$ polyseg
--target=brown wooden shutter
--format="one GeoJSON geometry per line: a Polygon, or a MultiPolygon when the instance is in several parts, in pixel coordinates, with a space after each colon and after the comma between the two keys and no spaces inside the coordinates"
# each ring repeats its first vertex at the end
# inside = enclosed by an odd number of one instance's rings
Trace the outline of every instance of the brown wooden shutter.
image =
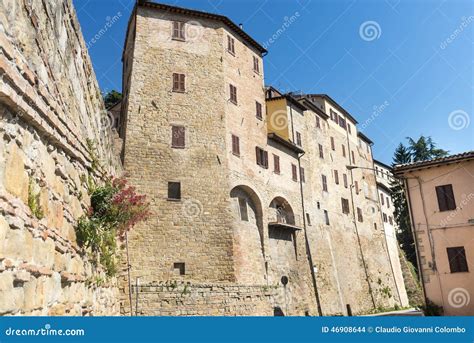
{"type": "Polygon", "coordinates": [[[273,155],[274,157],[274,172],[278,174],[280,174],[280,163],[279,156],[277,155],[273,155]]]}
{"type": "Polygon", "coordinates": [[[334,175],[335,183],[338,184],[339,184],[339,180],[338,171],[336,170],[334,170],[334,175]]]}
{"type": "Polygon", "coordinates": [[[447,251],[450,268],[451,273],[462,272],[469,272],[466,256],[464,247],[450,247],[452,248],[447,248],[447,251]]]}
{"type": "Polygon", "coordinates": [[[179,148],[184,148],[185,146],[185,127],[181,126],[172,126],[172,147],[179,148]]]}
{"type": "Polygon", "coordinates": [[[173,90],[176,91],[179,89],[179,75],[177,73],[173,73],[173,90]]]}
{"type": "Polygon", "coordinates": [[[266,169],[268,169],[268,153],[267,151],[263,151],[264,161],[264,163],[263,164],[266,169]]]}
{"type": "Polygon", "coordinates": [[[300,167],[300,176],[301,182],[305,182],[305,173],[304,168],[300,167]]]}
{"type": "Polygon", "coordinates": [[[240,148],[239,137],[232,135],[232,151],[234,155],[240,156],[240,148]]]}
{"type": "Polygon", "coordinates": [[[262,164],[261,159],[260,150],[257,146],[256,148],[256,162],[259,166],[260,165],[262,164]]]}
{"type": "Polygon", "coordinates": [[[180,74],[179,77],[179,90],[184,92],[185,90],[185,76],[184,74],[180,74]]]}
{"type": "Polygon", "coordinates": [[[324,175],[322,175],[322,185],[323,191],[328,191],[327,181],[327,177],[324,175]]]}
{"type": "Polygon", "coordinates": [[[452,185],[444,185],[442,186],[438,186],[436,187],[436,191],[438,202],[440,212],[441,211],[445,211],[454,210],[456,209],[456,205],[453,190],[452,185]]]}
{"type": "Polygon", "coordinates": [[[331,142],[331,148],[334,152],[335,148],[335,144],[334,137],[332,137],[330,138],[331,142]]]}
{"type": "Polygon", "coordinates": [[[297,181],[297,169],[296,165],[292,164],[292,179],[295,181],[297,181]]]}

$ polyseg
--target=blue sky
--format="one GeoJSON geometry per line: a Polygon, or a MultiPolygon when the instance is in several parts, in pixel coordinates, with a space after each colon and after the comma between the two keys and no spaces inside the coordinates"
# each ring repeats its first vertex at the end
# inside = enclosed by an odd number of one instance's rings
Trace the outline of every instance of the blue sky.
{"type": "MultiPolygon", "coordinates": [[[[185,0],[167,1],[163,3],[217,13],[227,16],[237,24],[242,23],[245,31],[262,44],[267,43],[269,52],[264,61],[265,83],[285,91],[328,94],[359,120],[359,128],[374,141],[374,157],[390,164],[395,147],[408,136],[415,138],[422,134],[432,136],[440,147],[455,153],[474,149],[474,1],[462,0],[441,1],[437,0],[270,0],[257,1],[247,0],[185,0]],[[270,37],[277,37],[270,43],[270,37]]],[[[86,42],[90,41],[115,15],[117,19],[96,42],[90,45],[89,50],[101,90],[121,89],[121,56],[127,23],[135,0],[73,0],[86,42]]]]}

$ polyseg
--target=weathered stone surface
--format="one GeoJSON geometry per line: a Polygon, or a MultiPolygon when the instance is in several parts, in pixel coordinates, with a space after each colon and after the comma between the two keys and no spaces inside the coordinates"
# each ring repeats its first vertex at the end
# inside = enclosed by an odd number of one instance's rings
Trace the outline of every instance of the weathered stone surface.
{"type": "Polygon", "coordinates": [[[11,144],[9,148],[10,152],[7,158],[5,169],[5,178],[4,183],[6,190],[23,200],[26,204],[28,200],[28,188],[29,182],[28,175],[25,170],[24,163],[24,155],[19,149],[16,144],[11,144]]]}

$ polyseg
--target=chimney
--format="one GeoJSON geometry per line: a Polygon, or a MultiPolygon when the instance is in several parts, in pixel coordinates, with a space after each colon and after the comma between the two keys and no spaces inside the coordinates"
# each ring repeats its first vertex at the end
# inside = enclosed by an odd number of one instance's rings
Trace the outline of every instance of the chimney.
{"type": "Polygon", "coordinates": [[[239,26],[242,31],[243,29],[243,24],[241,23],[240,22],[239,26]]]}

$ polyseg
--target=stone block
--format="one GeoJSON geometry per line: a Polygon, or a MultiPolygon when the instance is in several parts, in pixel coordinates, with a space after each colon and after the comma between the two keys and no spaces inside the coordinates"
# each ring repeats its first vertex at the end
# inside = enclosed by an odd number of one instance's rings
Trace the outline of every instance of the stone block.
{"type": "Polygon", "coordinates": [[[25,169],[25,163],[24,165],[25,158],[23,153],[16,144],[12,144],[10,148],[9,147],[10,152],[7,157],[5,168],[5,187],[7,191],[16,196],[20,198],[25,204],[28,203],[28,192],[29,180],[28,175],[25,169]]]}

